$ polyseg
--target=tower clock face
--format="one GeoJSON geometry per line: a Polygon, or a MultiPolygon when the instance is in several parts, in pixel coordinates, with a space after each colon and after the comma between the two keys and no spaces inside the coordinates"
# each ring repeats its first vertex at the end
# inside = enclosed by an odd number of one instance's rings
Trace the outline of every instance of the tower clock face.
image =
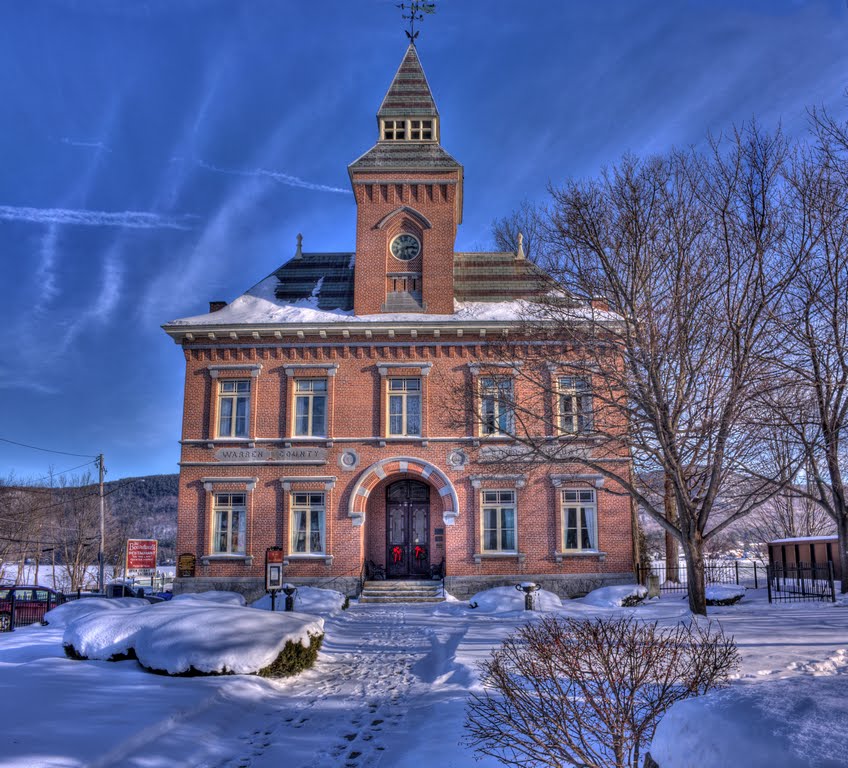
{"type": "Polygon", "coordinates": [[[418,239],[413,235],[404,233],[397,236],[391,242],[390,249],[394,257],[404,261],[408,261],[417,257],[420,253],[421,249],[421,245],[418,239]]]}

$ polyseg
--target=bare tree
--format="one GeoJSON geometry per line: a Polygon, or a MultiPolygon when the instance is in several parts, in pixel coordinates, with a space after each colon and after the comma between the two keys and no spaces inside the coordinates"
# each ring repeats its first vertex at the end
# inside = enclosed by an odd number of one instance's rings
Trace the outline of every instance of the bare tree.
{"type": "Polygon", "coordinates": [[[848,428],[848,183],[848,124],[841,124],[825,113],[812,112],[813,128],[819,145],[796,153],[789,176],[796,202],[792,229],[804,258],[803,265],[778,311],[782,344],[774,360],[782,386],[767,401],[776,424],[790,435],[803,454],[803,482],[797,483],[793,491],[818,504],[834,521],[839,541],[839,554],[842,570],[842,592],[848,592],[848,489],[845,482],[848,469],[848,446],[843,436],[848,428]]]}
{"type": "Polygon", "coordinates": [[[659,719],[674,702],[702,694],[725,683],[739,661],[733,639],[694,622],[665,629],[630,618],[588,620],[547,618],[524,626],[502,644],[482,666],[484,693],[471,697],[466,714],[467,743],[480,755],[492,756],[509,766],[595,766],[599,768],[639,768],[642,750],[650,742],[659,719]]]}
{"type": "Polygon", "coordinates": [[[542,212],[539,207],[524,199],[515,211],[508,216],[497,219],[492,222],[492,233],[496,248],[500,251],[517,253],[519,249],[519,234],[521,237],[521,249],[527,259],[538,264],[542,258],[542,212]]]}
{"type": "Polygon", "coordinates": [[[768,358],[775,351],[771,315],[791,281],[796,262],[784,228],[789,191],[781,178],[788,147],[781,134],[768,135],[753,124],[722,140],[712,140],[708,153],[678,152],[642,161],[630,157],[595,180],[552,189],[553,205],[547,231],[549,251],[560,255],[548,268],[563,286],[578,286],[609,301],[609,312],[596,304],[581,324],[555,300],[546,307],[546,326],[580,350],[576,360],[567,363],[573,375],[591,383],[596,413],[594,433],[600,447],[580,460],[598,473],[617,480],[609,465],[596,459],[604,450],[629,453],[635,472],[622,486],[663,529],[679,541],[686,561],[690,608],[697,613],[706,613],[703,560],[705,543],[780,491],[765,470],[760,424],[754,411],[760,392],[770,386],[768,358]],[[640,483],[644,477],[665,477],[678,517],[670,519],[663,494],[658,498],[640,483]],[[720,520],[710,520],[717,508],[725,510],[720,520]]]}

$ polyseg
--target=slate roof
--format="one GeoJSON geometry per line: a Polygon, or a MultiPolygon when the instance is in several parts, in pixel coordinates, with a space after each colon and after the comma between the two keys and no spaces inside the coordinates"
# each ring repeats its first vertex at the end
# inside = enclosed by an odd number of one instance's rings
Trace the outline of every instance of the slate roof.
{"type": "Polygon", "coordinates": [[[353,272],[354,253],[303,253],[295,256],[274,272],[278,281],[275,291],[276,298],[285,303],[292,303],[311,298],[316,308],[323,310],[353,310],[353,272]]]}
{"type": "MultiPolygon", "coordinates": [[[[538,267],[525,259],[516,258],[514,252],[456,253],[454,260],[455,297],[456,301],[499,302],[537,298],[551,288],[550,278],[538,267]]],[[[354,260],[352,253],[301,253],[274,272],[278,282],[274,292],[277,299],[287,304],[310,299],[317,309],[349,311],[353,310],[354,260]]]]}
{"type": "Polygon", "coordinates": [[[385,96],[378,112],[378,118],[429,116],[438,116],[438,111],[414,45],[409,45],[399,68],[385,96]]]}
{"type": "Polygon", "coordinates": [[[517,258],[514,252],[485,252],[469,253],[454,254],[454,279],[455,299],[459,301],[492,302],[537,298],[552,288],[552,282],[549,276],[540,268],[524,258],[517,258]]]}
{"type": "Polygon", "coordinates": [[[380,142],[348,166],[350,170],[399,168],[406,169],[429,169],[462,168],[461,164],[456,160],[438,144],[432,142],[392,141],[380,142]]]}

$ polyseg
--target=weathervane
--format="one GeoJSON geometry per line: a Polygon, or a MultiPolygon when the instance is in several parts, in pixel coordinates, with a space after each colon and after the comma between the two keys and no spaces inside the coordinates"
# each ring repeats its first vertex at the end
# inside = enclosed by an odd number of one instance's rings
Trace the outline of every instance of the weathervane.
{"type": "Polygon", "coordinates": [[[397,7],[403,11],[408,11],[408,13],[403,13],[402,18],[409,21],[409,29],[406,34],[413,46],[419,33],[413,29],[416,21],[423,21],[426,14],[434,14],[436,9],[434,0],[413,0],[408,3],[402,2],[397,4],[397,7]]]}

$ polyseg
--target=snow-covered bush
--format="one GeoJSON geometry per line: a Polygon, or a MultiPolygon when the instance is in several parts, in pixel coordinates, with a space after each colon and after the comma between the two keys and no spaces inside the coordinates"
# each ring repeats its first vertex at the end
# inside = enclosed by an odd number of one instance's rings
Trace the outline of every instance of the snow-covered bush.
{"type": "Polygon", "coordinates": [[[175,601],[196,600],[242,606],[246,604],[245,598],[242,594],[229,591],[210,590],[206,591],[193,593],[182,593],[174,596],[171,600],[175,601]]]}
{"type": "Polygon", "coordinates": [[[147,669],[171,675],[223,674],[255,674],[273,676],[293,674],[314,664],[323,636],[323,619],[300,613],[273,613],[209,600],[183,600],[132,608],[122,611],[108,610],[82,615],[67,624],[63,637],[66,655],[76,659],[122,660],[134,658],[147,669]]]}
{"type": "MultiPolygon", "coordinates": [[[[299,612],[322,616],[331,616],[346,608],[348,601],[347,597],[338,591],[304,586],[299,586],[294,596],[294,610],[299,612]]],[[[267,594],[251,604],[253,608],[271,610],[271,596],[267,594]]],[[[281,593],[276,598],[276,611],[283,611],[285,604],[285,595],[281,593]]]]}
{"type": "Polygon", "coordinates": [[[635,584],[628,585],[616,585],[599,588],[587,594],[581,601],[586,604],[598,607],[634,607],[646,599],[648,592],[646,586],[635,584]]]}
{"type": "Polygon", "coordinates": [[[146,599],[128,597],[111,599],[107,598],[81,598],[64,603],[45,613],[44,622],[52,626],[63,626],[79,617],[94,613],[119,610],[150,605],[146,599]]]}
{"type": "Polygon", "coordinates": [[[746,592],[746,588],[740,585],[724,584],[710,584],[705,587],[706,603],[709,606],[725,606],[732,605],[740,601],[746,592]]]}
{"type": "Polygon", "coordinates": [[[724,684],[739,662],[733,639],[694,622],[665,628],[630,617],[587,621],[570,618],[547,617],[525,625],[507,639],[481,667],[484,693],[472,695],[466,711],[466,742],[480,756],[492,756],[506,764],[518,766],[596,766],[600,768],[627,768],[641,764],[640,754],[650,742],[659,719],[672,704],[724,684]]]}
{"type": "MultiPolygon", "coordinates": [[[[474,595],[469,602],[469,606],[483,613],[500,613],[516,611],[523,611],[525,607],[525,593],[517,590],[514,586],[502,586],[482,591],[474,595]]],[[[540,590],[532,594],[534,610],[541,611],[555,610],[562,607],[562,602],[556,594],[545,590],[540,590]]]]}

